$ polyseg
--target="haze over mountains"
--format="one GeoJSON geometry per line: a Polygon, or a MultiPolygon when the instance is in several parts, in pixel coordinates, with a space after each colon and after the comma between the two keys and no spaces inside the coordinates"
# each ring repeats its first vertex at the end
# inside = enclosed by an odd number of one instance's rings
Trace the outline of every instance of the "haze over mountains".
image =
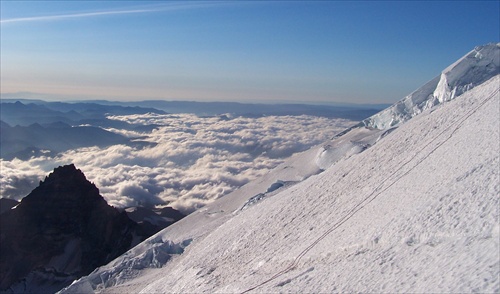
{"type": "Polygon", "coordinates": [[[5,102],[9,100],[2,100],[0,111],[2,134],[0,144],[1,148],[0,153],[1,158],[8,160],[15,158],[26,160],[34,156],[49,155],[54,156],[61,152],[77,148],[95,146],[104,147],[119,144],[132,144],[126,137],[101,129],[107,127],[130,129],[135,129],[130,125],[107,119],[108,115],[117,115],[153,113],[164,114],[164,112],[156,109],[135,107],[108,106],[90,103],[81,103],[73,104],[52,102],[48,103],[43,102],[24,104],[18,101],[14,102],[5,102]]]}
{"type": "Polygon", "coordinates": [[[131,145],[143,143],[136,140],[132,142],[120,134],[113,133],[99,128],[111,128],[116,130],[139,131],[151,131],[159,125],[132,125],[124,121],[108,119],[109,116],[147,114],[185,113],[192,113],[198,116],[214,116],[226,113],[236,116],[254,117],[294,115],[312,115],[322,117],[348,119],[358,121],[374,113],[380,109],[381,105],[342,105],[338,106],[285,104],[278,105],[270,104],[249,104],[222,102],[143,101],[139,102],[114,102],[106,101],[66,103],[24,99],[2,99],[0,110],[2,139],[1,143],[0,157],[7,160],[16,158],[27,160],[34,156],[49,155],[53,156],[61,152],[76,148],[96,146],[103,147],[120,144],[131,145]]]}
{"type": "MultiPolygon", "coordinates": [[[[74,121],[78,119],[87,118],[102,119],[108,114],[119,115],[153,113],[191,113],[200,116],[211,116],[229,113],[235,116],[245,116],[256,117],[266,115],[311,115],[335,118],[342,118],[354,120],[360,120],[376,112],[389,106],[385,104],[360,104],[336,103],[327,105],[323,104],[271,104],[256,104],[232,102],[210,102],[147,100],[146,101],[128,102],[100,100],[68,103],[60,102],[51,102],[33,99],[2,98],[2,102],[11,104],[17,102],[41,109],[42,113],[41,117],[47,116],[52,117],[61,116],[74,121]]],[[[9,109],[5,109],[5,114],[19,120],[19,114],[13,113],[9,109]]],[[[21,120],[21,124],[27,122],[21,120]]],[[[28,121],[28,124],[35,121],[28,121]]],[[[34,114],[33,118],[38,117],[34,114]]]]}
{"type": "MultiPolygon", "coordinates": [[[[306,107],[302,105],[291,106],[281,111],[281,115],[263,115],[270,109],[281,109],[276,105],[262,105],[258,107],[235,103],[214,104],[221,107],[219,115],[203,116],[189,113],[168,114],[163,111],[145,107],[106,105],[91,103],[70,103],[38,102],[32,100],[23,102],[2,102],[2,111],[9,112],[2,124],[1,151],[3,158],[0,191],[3,197],[19,200],[35,188],[39,180],[57,166],[75,163],[89,179],[98,185],[102,194],[111,205],[122,208],[132,206],[149,206],[168,203],[187,213],[230,192],[274,167],[295,152],[302,151],[327,139],[330,135],[354,124],[352,120],[321,116],[327,112],[332,117],[336,110],[345,108],[326,107],[317,115],[304,115],[318,106],[306,107]],[[236,113],[243,110],[247,106],[245,117],[236,113]],[[43,123],[36,122],[38,112],[43,123]]],[[[376,111],[363,108],[348,108],[355,112],[363,113],[376,111]]],[[[186,105],[199,105],[193,102],[186,105]]],[[[166,102],[158,104],[171,105],[166,102]]]]}
{"type": "Polygon", "coordinates": [[[500,43],[476,48],[442,73],[435,88],[423,86],[394,106],[368,119],[365,123],[349,129],[321,145],[294,156],[263,177],[206,206],[140,244],[125,254],[68,287],[62,293],[109,293],[124,292],[147,293],[182,292],[236,293],[257,292],[493,292],[500,292],[500,226],[499,221],[500,165],[500,108],[500,43]],[[484,74],[484,80],[479,82],[469,79],[471,72],[484,74]],[[166,262],[149,257],[159,252],[169,255],[166,262]],[[369,122],[375,121],[380,128],[370,127],[369,122]]]}

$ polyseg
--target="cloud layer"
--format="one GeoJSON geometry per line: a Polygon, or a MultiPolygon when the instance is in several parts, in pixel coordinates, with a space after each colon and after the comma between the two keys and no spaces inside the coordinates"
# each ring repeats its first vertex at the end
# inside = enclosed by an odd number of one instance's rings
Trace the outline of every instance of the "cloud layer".
{"type": "Polygon", "coordinates": [[[188,213],[232,191],[267,172],[292,154],[321,143],[352,124],[351,120],[331,119],[309,116],[273,116],[257,118],[230,117],[198,117],[190,114],[170,115],[142,115],[116,116],[109,118],[139,125],[156,124],[160,126],[151,132],[141,133],[112,129],[108,129],[151,144],[137,144],[133,146],[117,145],[106,148],[91,147],[67,151],[54,158],[38,157],[25,161],[15,159],[11,161],[1,161],[0,190],[3,197],[19,199],[27,194],[56,166],[73,163],[99,188],[101,193],[111,205],[118,207],[141,205],[147,206],[168,204],[184,212],[188,213]]]}

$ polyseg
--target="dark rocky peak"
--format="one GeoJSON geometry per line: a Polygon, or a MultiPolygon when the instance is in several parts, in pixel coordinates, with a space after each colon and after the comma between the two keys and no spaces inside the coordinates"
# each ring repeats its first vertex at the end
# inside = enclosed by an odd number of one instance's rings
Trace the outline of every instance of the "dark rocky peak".
{"type": "Polygon", "coordinates": [[[44,181],[40,183],[40,187],[54,186],[59,188],[78,185],[91,186],[95,186],[88,181],[82,171],[76,168],[73,163],[68,165],[56,167],[53,172],[46,176],[44,181]]]}
{"type": "MultiPolygon", "coordinates": [[[[127,217],[126,213],[109,206],[99,192],[96,186],[88,181],[83,173],[72,164],[57,168],[14,208],[4,212],[0,216],[0,291],[10,289],[15,292],[25,289],[39,293],[45,291],[52,292],[65,286],[75,279],[110,261],[128,250],[133,243],[134,236],[142,236],[137,230],[139,226],[127,217]],[[42,290],[42,285],[48,284],[53,288],[42,290]],[[47,276],[47,272],[53,273],[47,276]]],[[[143,236],[140,241],[149,236],[143,236]]]]}
{"type": "Polygon", "coordinates": [[[52,173],[47,176],[43,182],[21,201],[19,208],[32,208],[39,212],[41,208],[48,209],[59,209],[63,208],[69,213],[78,212],[82,213],[89,210],[94,209],[100,206],[108,206],[106,202],[100,194],[98,188],[93,184],[88,181],[82,171],[78,169],[72,164],[64,166],[61,166],[55,169],[52,173]]]}
{"type": "Polygon", "coordinates": [[[48,175],[45,179],[40,185],[41,186],[49,185],[55,183],[62,183],[66,182],[66,184],[85,183],[89,183],[82,171],[76,168],[73,163],[68,165],[56,167],[53,172],[48,175]]]}
{"type": "Polygon", "coordinates": [[[68,285],[74,280],[91,272],[96,268],[109,262],[129,249],[179,218],[178,212],[171,208],[143,215],[140,225],[130,219],[125,211],[120,212],[106,202],[95,185],[88,181],[82,171],[71,164],[56,168],[27,196],[14,208],[0,214],[0,293],[53,293],[68,285]]]}

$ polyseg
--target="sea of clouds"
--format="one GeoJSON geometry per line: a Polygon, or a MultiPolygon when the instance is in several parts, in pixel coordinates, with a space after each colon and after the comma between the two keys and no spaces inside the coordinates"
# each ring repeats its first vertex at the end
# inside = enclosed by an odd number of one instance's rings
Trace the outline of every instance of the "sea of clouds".
{"type": "Polygon", "coordinates": [[[254,118],[222,116],[204,117],[188,114],[164,115],[147,114],[143,115],[113,116],[109,119],[124,121],[134,125],[156,125],[155,129],[143,132],[113,129],[107,129],[136,140],[138,144],[116,145],[105,148],[94,147],[75,149],[62,153],[55,157],[34,157],[26,161],[16,159],[9,161],[1,160],[0,189],[2,197],[19,199],[25,196],[57,166],[73,163],[84,172],[88,180],[94,183],[108,203],[116,207],[169,205],[184,212],[189,213],[231,192],[252,180],[263,175],[293,154],[302,151],[325,141],[355,123],[344,119],[332,119],[313,116],[271,116],[254,118]]]}

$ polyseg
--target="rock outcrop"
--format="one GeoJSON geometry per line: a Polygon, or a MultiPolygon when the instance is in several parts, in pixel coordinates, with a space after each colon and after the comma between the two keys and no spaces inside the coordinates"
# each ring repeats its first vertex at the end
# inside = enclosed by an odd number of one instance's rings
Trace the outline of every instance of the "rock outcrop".
{"type": "Polygon", "coordinates": [[[57,168],[13,209],[6,211],[0,215],[0,292],[32,293],[54,292],[69,284],[75,279],[88,274],[99,266],[104,265],[151,235],[151,227],[146,229],[129,218],[126,213],[108,205],[96,186],[88,181],[82,172],[73,165],[68,165],[57,168]]]}

